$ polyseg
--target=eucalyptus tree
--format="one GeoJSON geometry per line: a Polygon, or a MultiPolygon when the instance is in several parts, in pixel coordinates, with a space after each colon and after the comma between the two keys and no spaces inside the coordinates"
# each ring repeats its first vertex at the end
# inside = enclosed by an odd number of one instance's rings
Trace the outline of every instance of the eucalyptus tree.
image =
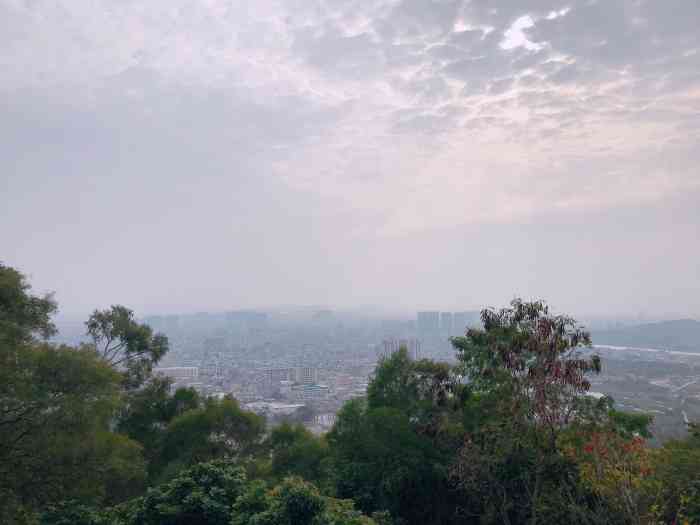
{"type": "Polygon", "coordinates": [[[135,319],[133,311],[121,305],[113,305],[110,309],[94,311],[86,323],[87,331],[92,340],[95,350],[105,362],[124,374],[124,386],[128,389],[140,387],[149,377],[153,368],[167,352],[169,348],[169,342],[166,335],[158,333],[154,334],[150,326],[135,319]]]}

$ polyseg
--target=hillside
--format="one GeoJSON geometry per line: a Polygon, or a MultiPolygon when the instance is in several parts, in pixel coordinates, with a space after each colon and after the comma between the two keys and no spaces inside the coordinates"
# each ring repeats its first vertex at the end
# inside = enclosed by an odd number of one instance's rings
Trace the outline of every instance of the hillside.
{"type": "Polygon", "coordinates": [[[593,332],[592,336],[594,344],[651,348],[657,348],[682,351],[700,352],[700,321],[689,319],[682,319],[645,324],[618,329],[593,332]]]}

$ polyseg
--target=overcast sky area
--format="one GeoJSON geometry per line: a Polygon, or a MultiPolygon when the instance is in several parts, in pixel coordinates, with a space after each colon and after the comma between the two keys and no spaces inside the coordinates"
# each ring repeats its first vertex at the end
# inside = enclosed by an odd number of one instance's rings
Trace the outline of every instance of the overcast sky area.
{"type": "Polygon", "coordinates": [[[143,314],[223,310],[291,304],[350,308],[369,304],[394,310],[465,309],[503,305],[515,296],[545,298],[558,312],[700,317],[700,2],[696,0],[514,0],[484,1],[374,0],[0,1],[0,260],[27,273],[37,292],[54,290],[64,315],[85,317],[92,309],[120,302],[143,314]]]}

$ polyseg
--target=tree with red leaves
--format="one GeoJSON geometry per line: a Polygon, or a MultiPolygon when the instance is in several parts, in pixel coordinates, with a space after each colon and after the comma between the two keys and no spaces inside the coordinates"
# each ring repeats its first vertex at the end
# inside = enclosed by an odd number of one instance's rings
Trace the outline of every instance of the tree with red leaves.
{"type": "Polygon", "coordinates": [[[525,302],[516,298],[507,309],[481,311],[482,328],[469,329],[464,337],[452,338],[466,387],[465,427],[469,430],[453,467],[455,483],[472,496],[481,523],[538,523],[546,516],[549,523],[580,522],[607,523],[604,510],[590,491],[579,483],[578,466],[559,450],[558,438],[582,413],[580,409],[591,386],[588,376],[601,370],[600,360],[597,355],[587,355],[586,347],[591,345],[589,334],[570,317],[552,314],[543,301],[525,302]]]}
{"type": "Polygon", "coordinates": [[[511,417],[547,430],[550,446],[556,449],[556,437],[559,431],[568,425],[576,415],[577,401],[590,390],[589,374],[600,372],[601,362],[597,355],[585,355],[583,350],[591,345],[590,335],[571,317],[551,314],[548,306],[543,301],[527,302],[517,299],[511,302],[511,307],[496,311],[491,309],[482,311],[481,318],[483,328],[468,329],[466,336],[452,339],[464,372],[473,393],[483,396],[497,395],[508,405],[506,409],[511,417]]]}

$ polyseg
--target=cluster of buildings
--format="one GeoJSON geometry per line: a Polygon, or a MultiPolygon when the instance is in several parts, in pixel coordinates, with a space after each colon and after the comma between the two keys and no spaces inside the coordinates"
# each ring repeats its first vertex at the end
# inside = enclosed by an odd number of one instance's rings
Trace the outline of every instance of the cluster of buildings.
{"type": "Polygon", "coordinates": [[[195,366],[174,366],[172,367],[158,367],[153,370],[154,375],[168,378],[172,380],[174,389],[182,387],[199,389],[203,388],[204,384],[200,382],[199,375],[200,368],[195,366]]]}
{"type": "Polygon", "coordinates": [[[419,339],[415,338],[406,339],[390,338],[388,339],[384,339],[381,346],[377,346],[377,354],[378,360],[387,358],[402,348],[406,349],[408,354],[412,359],[416,360],[420,359],[421,343],[419,339]]]}
{"type": "Polygon", "coordinates": [[[299,367],[277,368],[271,368],[263,370],[265,393],[270,396],[279,396],[286,400],[304,401],[329,399],[330,389],[328,385],[319,383],[318,376],[319,378],[318,368],[307,366],[299,367]]]}
{"type": "Polygon", "coordinates": [[[192,387],[204,395],[217,396],[232,395],[245,407],[267,417],[271,423],[287,420],[302,422],[313,430],[322,431],[332,427],[337,412],[347,400],[365,396],[368,384],[378,362],[404,347],[412,359],[429,358],[443,359],[455,354],[449,342],[450,336],[463,334],[465,327],[475,316],[464,312],[421,312],[413,319],[376,319],[346,314],[341,315],[331,310],[266,313],[249,311],[181,316],[164,316],[145,319],[155,330],[164,332],[170,339],[171,349],[155,373],[172,378],[174,387],[192,387]]]}
{"type": "Polygon", "coordinates": [[[477,323],[478,319],[475,312],[451,312],[429,311],[417,312],[417,318],[416,325],[418,337],[423,338],[444,338],[464,335],[467,326],[477,323]]]}

